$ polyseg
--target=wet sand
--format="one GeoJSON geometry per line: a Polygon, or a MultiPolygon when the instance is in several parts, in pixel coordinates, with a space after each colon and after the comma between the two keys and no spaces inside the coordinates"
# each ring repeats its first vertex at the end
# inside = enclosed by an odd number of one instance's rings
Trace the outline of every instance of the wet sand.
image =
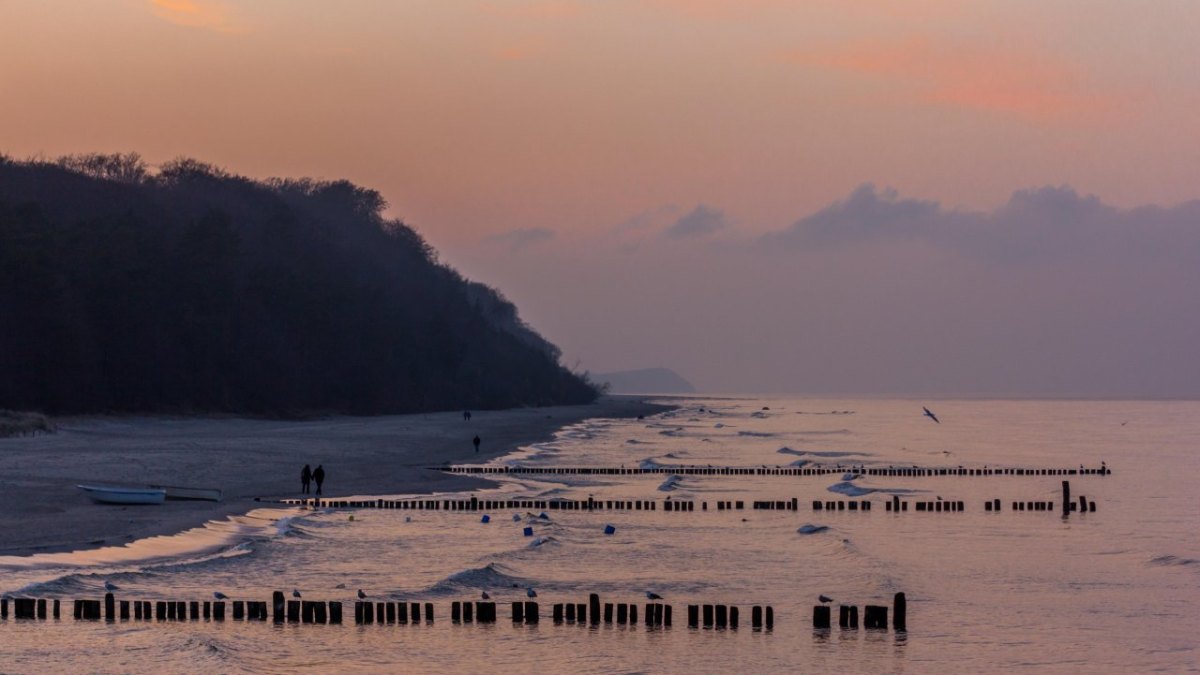
{"type": "Polygon", "coordinates": [[[254,500],[300,496],[300,470],[305,463],[326,468],[324,496],[415,493],[468,489],[488,484],[481,479],[444,474],[427,468],[447,462],[473,462],[491,458],[528,444],[549,439],[562,427],[592,417],[630,417],[663,409],[633,397],[610,396],[590,405],[473,412],[471,422],[464,421],[461,412],[374,417],[342,417],[300,421],[286,421],[210,418],[92,417],[57,419],[58,433],[32,437],[0,439],[0,555],[20,555],[118,545],[143,537],[175,533],[230,514],[245,513],[260,504],[254,500]],[[82,484],[213,486],[224,490],[224,502],[173,501],[151,506],[94,505],[75,485],[82,484]],[[477,455],[471,441],[477,433],[483,441],[477,455]]]}

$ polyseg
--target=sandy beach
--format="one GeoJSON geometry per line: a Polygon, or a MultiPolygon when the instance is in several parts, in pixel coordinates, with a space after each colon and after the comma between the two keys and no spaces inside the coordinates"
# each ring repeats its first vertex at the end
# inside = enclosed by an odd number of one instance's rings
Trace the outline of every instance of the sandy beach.
{"type": "Polygon", "coordinates": [[[446,462],[478,462],[548,438],[562,427],[592,417],[626,417],[652,413],[662,408],[635,398],[610,396],[590,405],[473,412],[468,423],[459,412],[373,417],[342,417],[297,421],[210,418],[90,417],[57,419],[58,433],[0,440],[0,532],[0,555],[18,555],[119,545],[148,536],[170,534],[258,506],[254,498],[271,499],[300,495],[300,469],[305,464],[325,466],[325,496],[415,493],[466,489],[487,484],[479,479],[449,475],[427,468],[446,462]],[[171,501],[158,506],[118,506],[93,504],[75,485],[82,483],[216,487],[224,490],[224,502],[171,501]],[[476,433],[483,440],[478,454],[471,443],[476,433]]]}

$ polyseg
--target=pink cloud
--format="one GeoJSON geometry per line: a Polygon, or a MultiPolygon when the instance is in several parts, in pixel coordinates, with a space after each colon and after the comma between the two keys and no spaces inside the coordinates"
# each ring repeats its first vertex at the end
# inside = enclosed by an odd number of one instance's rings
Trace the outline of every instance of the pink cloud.
{"type": "Polygon", "coordinates": [[[1056,56],[1037,49],[913,38],[906,40],[867,40],[828,48],[791,51],[784,56],[786,60],[810,66],[873,78],[898,84],[919,101],[963,108],[1007,113],[1038,122],[1076,121],[1082,118],[1093,119],[1111,111],[1116,102],[1112,92],[1100,92],[1089,82],[1086,74],[1056,56]]]}
{"type": "Polygon", "coordinates": [[[218,0],[150,0],[155,15],[161,19],[179,25],[206,29],[224,33],[243,33],[247,28],[236,18],[232,9],[225,3],[218,0]]]}

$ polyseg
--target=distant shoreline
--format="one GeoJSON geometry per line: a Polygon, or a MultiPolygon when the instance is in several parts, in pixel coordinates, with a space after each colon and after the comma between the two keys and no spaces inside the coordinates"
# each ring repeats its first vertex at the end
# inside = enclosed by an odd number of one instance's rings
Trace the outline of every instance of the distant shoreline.
{"type": "Polygon", "coordinates": [[[300,497],[299,473],[303,464],[323,464],[328,474],[324,496],[408,494],[483,489],[492,481],[443,473],[429,468],[446,462],[483,462],[533,443],[549,440],[563,427],[591,418],[625,418],[653,414],[670,408],[631,396],[604,396],[595,404],[473,412],[469,423],[457,412],[370,417],[340,417],[291,421],[236,418],[86,417],[57,419],[58,433],[0,440],[7,470],[0,477],[0,556],[19,556],[117,546],[146,537],[172,534],[264,506],[254,498],[300,497]],[[225,494],[224,502],[168,502],[160,506],[116,506],[92,504],[75,485],[79,483],[162,484],[221,488],[225,494]],[[476,454],[471,440],[477,433],[483,442],[476,454]]]}

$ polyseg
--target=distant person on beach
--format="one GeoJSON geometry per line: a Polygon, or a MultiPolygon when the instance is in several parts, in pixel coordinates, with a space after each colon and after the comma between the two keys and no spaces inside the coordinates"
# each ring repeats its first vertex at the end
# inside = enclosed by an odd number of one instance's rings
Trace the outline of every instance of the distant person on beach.
{"type": "Polygon", "coordinates": [[[307,463],[301,471],[302,493],[306,494],[310,493],[310,483],[313,476],[310,467],[307,463]]]}
{"type": "Polygon", "coordinates": [[[473,440],[473,443],[475,448],[475,452],[478,453],[481,442],[480,436],[476,435],[473,440]]]}
{"type": "Polygon", "coordinates": [[[321,464],[312,472],[312,478],[316,484],[316,495],[322,495],[322,485],[325,478],[325,473],[321,464]]]}
{"type": "Polygon", "coordinates": [[[464,410],[463,415],[463,420],[469,422],[471,419],[471,412],[467,410],[464,410]]]}

